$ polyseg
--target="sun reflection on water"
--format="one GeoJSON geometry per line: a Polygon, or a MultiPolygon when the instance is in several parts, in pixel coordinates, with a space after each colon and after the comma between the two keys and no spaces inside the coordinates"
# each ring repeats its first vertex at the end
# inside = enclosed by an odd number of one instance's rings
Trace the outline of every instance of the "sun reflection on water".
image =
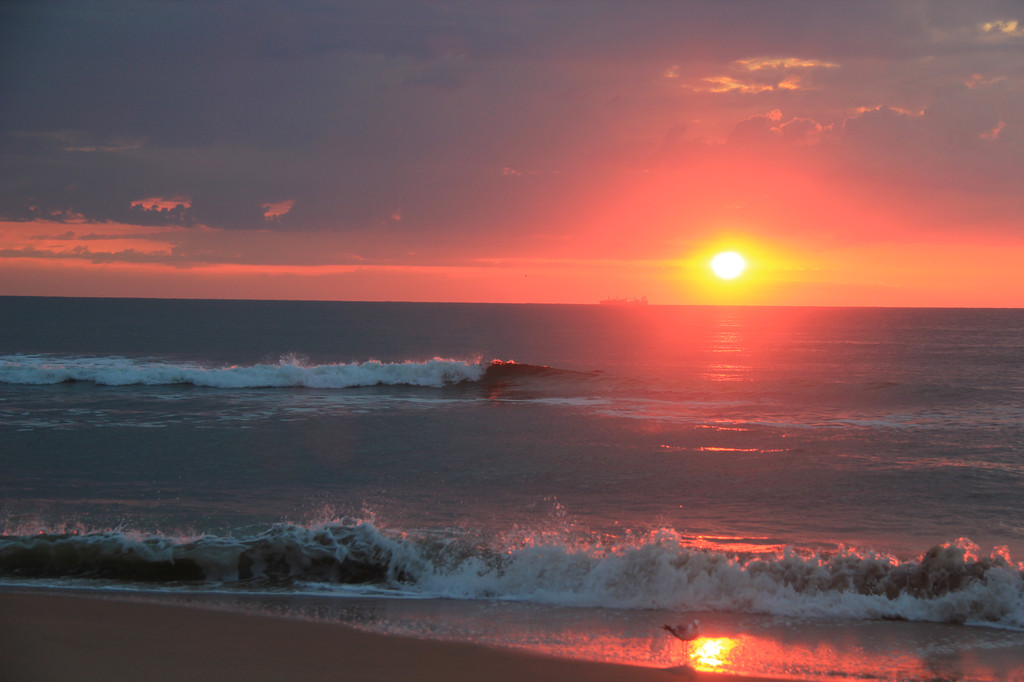
{"type": "Polygon", "coordinates": [[[718,637],[714,638],[700,637],[691,644],[689,656],[691,665],[694,669],[707,671],[719,669],[728,661],[729,652],[738,644],[734,638],[724,637],[718,637]]]}
{"type": "Polygon", "coordinates": [[[686,678],[692,672],[800,679],[925,679],[1024,680],[1020,633],[949,625],[894,622],[799,623],[785,620],[722,616],[710,613],[675,613],[654,619],[630,612],[565,609],[543,610],[543,627],[538,623],[539,606],[489,603],[466,614],[466,604],[429,600],[417,603],[376,603],[356,620],[345,619],[360,628],[429,639],[468,641],[492,647],[518,649],[556,657],[658,668],[686,678]],[[703,634],[684,642],[665,632],[660,624],[699,616],[703,634]]]}

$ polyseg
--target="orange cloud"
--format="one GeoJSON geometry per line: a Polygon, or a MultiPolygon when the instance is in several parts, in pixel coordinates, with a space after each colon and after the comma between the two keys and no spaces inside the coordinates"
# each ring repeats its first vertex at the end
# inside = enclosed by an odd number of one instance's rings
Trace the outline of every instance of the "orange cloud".
{"type": "MultiPolygon", "coordinates": [[[[735,92],[743,94],[754,94],[779,90],[790,91],[811,89],[805,78],[792,71],[806,72],[815,70],[840,68],[839,64],[823,60],[807,59],[792,57],[759,57],[733,61],[725,74],[706,76],[687,86],[692,90],[700,92],[722,93],[735,92]]],[[[663,72],[663,76],[670,79],[677,79],[681,77],[679,66],[673,66],[663,72]]]]}
{"type": "Polygon", "coordinates": [[[735,91],[746,94],[756,94],[762,92],[774,90],[774,85],[746,82],[744,82],[730,76],[716,76],[703,78],[703,81],[711,84],[702,90],[714,93],[722,93],[735,91]]]}
{"type": "Polygon", "coordinates": [[[291,211],[295,204],[295,200],[286,200],[278,202],[265,203],[261,206],[264,211],[264,219],[268,221],[272,221],[291,211]]]}
{"type": "MultiPolygon", "coordinates": [[[[29,222],[0,222],[0,257],[8,258],[55,259],[75,259],[95,262],[117,260],[154,260],[157,255],[164,260],[171,252],[173,244],[166,239],[167,229],[141,226],[113,224],[91,225],[91,230],[67,230],[68,221],[58,223],[52,222],[33,221],[29,222]]],[[[86,223],[70,223],[78,226],[86,223]]]]}
{"type": "Polygon", "coordinates": [[[804,59],[794,57],[776,58],[761,57],[751,59],[737,60],[735,63],[750,71],[756,71],[768,69],[791,69],[828,68],[839,68],[839,64],[822,60],[804,59]]]}
{"type": "Polygon", "coordinates": [[[1005,20],[997,20],[980,24],[979,28],[983,33],[1002,38],[1013,38],[1024,37],[1024,28],[1018,20],[1014,19],[1007,19],[1005,20]]]}
{"type": "Polygon", "coordinates": [[[994,140],[999,139],[1000,135],[1007,125],[1005,121],[1001,120],[996,126],[990,130],[979,134],[979,138],[986,140],[994,140]]]}
{"type": "Polygon", "coordinates": [[[186,196],[176,196],[169,198],[157,197],[135,200],[130,203],[131,207],[149,211],[168,211],[179,207],[190,208],[192,204],[191,199],[186,196]]]}

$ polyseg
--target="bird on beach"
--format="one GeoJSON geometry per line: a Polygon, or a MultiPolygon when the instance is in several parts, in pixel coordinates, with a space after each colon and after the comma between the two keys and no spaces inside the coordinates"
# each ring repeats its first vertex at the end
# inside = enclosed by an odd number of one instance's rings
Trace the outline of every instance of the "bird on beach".
{"type": "Polygon", "coordinates": [[[689,641],[697,638],[700,633],[700,621],[695,619],[689,622],[674,625],[666,624],[661,627],[666,630],[679,639],[683,641],[689,641]]]}

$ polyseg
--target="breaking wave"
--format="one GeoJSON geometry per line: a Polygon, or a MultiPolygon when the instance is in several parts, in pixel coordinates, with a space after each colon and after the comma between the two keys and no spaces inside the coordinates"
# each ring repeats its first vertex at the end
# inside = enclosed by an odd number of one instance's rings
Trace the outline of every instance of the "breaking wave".
{"type": "Polygon", "coordinates": [[[663,529],[638,537],[610,540],[606,536],[568,539],[558,534],[521,532],[483,540],[463,534],[390,532],[369,521],[336,521],[305,525],[280,523],[254,535],[181,537],[118,531],[0,535],[0,575],[8,579],[102,579],[130,584],[210,585],[251,589],[340,590],[369,587],[403,596],[512,600],[561,605],[769,614],[778,616],[888,619],[985,624],[1024,630],[1024,568],[1001,547],[984,557],[967,539],[933,547],[914,560],[900,561],[890,556],[847,549],[828,553],[792,550],[739,554],[694,547],[673,530],[663,529]]]}
{"type": "Polygon", "coordinates": [[[284,356],[275,364],[236,365],[215,367],[197,363],[136,359],[116,356],[70,357],[19,354],[0,356],[0,383],[32,385],[45,385],[69,382],[85,382],[105,386],[145,385],[149,386],[180,385],[229,389],[302,387],[324,389],[352,388],[383,385],[437,387],[477,381],[507,379],[511,376],[528,376],[550,368],[495,360],[489,363],[437,358],[425,361],[381,362],[373,360],[357,363],[309,364],[294,356],[284,356]]]}

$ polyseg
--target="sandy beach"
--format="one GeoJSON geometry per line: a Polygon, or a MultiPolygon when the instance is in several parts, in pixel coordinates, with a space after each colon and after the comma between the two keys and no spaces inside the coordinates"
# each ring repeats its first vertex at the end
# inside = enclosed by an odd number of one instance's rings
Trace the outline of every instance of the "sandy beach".
{"type": "Polygon", "coordinates": [[[667,670],[568,660],[460,643],[431,641],[371,634],[340,625],[171,605],[151,604],[74,596],[0,592],[0,668],[8,682],[59,680],[194,680],[384,680],[465,681],[571,680],[631,682],[656,682],[660,680],[749,680],[764,679],[697,672],[687,668],[667,670]]]}

